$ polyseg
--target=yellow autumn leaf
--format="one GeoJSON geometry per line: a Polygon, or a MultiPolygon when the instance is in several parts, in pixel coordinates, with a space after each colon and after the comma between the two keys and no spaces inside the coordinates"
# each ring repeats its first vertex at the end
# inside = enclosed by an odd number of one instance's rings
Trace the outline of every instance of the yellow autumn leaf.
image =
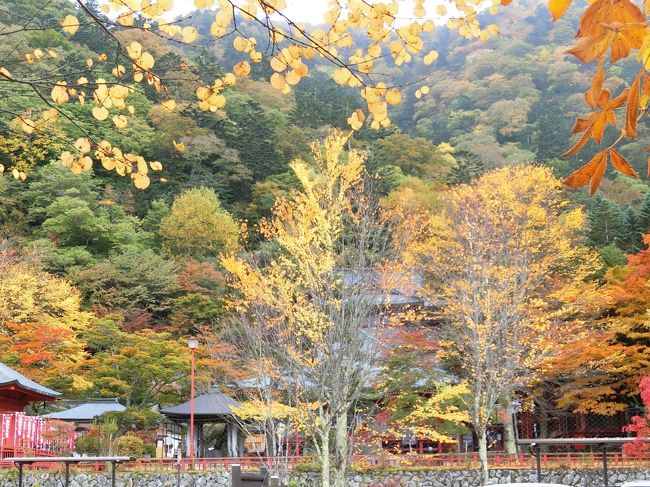
{"type": "Polygon", "coordinates": [[[175,110],[176,106],[176,104],[175,100],[171,99],[161,102],[161,104],[166,110],[171,112],[175,110]]]}
{"type": "Polygon", "coordinates": [[[199,100],[206,100],[210,95],[210,91],[207,87],[203,86],[201,86],[196,89],[196,95],[199,100]]]}
{"type": "Polygon", "coordinates": [[[102,106],[94,106],[92,110],[92,114],[94,118],[100,121],[101,121],[105,120],[108,116],[109,112],[107,111],[109,110],[102,106]]]}
{"type": "Polygon", "coordinates": [[[28,134],[32,134],[34,132],[35,126],[34,121],[33,121],[29,119],[23,119],[25,118],[21,119],[21,129],[24,133],[28,134]]]}
{"type": "Polygon", "coordinates": [[[181,31],[181,35],[183,42],[190,44],[194,42],[198,39],[199,35],[198,31],[195,27],[191,26],[184,26],[181,31]]]}
{"type": "Polygon", "coordinates": [[[63,31],[68,34],[73,35],[78,31],[80,25],[78,20],[76,16],[70,15],[66,15],[60,22],[63,31]]]}
{"type": "Polygon", "coordinates": [[[142,46],[139,42],[135,41],[132,41],[127,48],[127,53],[131,59],[135,60],[140,58],[140,57],[142,53],[142,46]]]}
{"type": "Polygon", "coordinates": [[[225,74],[223,78],[223,82],[225,86],[234,86],[236,83],[236,77],[232,72],[231,74],[230,72],[225,74]]]}
{"type": "Polygon", "coordinates": [[[388,90],[385,98],[387,103],[391,105],[396,105],[400,103],[402,99],[401,91],[397,88],[393,88],[389,90],[388,90]]]}
{"type": "Polygon", "coordinates": [[[91,148],[90,146],[90,142],[87,138],[83,137],[78,139],[77,139],[74,144],[75,149],[81,154],[85,154],[89,152],[91,148]]]}
{"type": "Polygon", "coordinates": [[[147,188],[150,184],[150,180],[148,176],[137,173],[133,173],[133,182],[135,187],[142,190],[147,188]]]}
{"type": "Polygon", "coordinates": [[[147,70],[149,70],[153,68],[155,63],[155,61],[152,55],[148,52],[144,52],[140,57],[138,60],[138,64],[140,68],[147,70]]]}
{"type": "Polygon", "coordinates": [[[116,115],[112,117],[112,120],[116,128],[120,129],[125,128],[128,124],[128,120],[126,116],[122,115],[116,115]]]}
{"type": "MultiPolygon", "coordinates": [[[[184,152],[186,148],[185,144],[181,142],[179,143],[175,141],[177,140],[173,140],[173,145],[178,152],[184,152]]],[[[153,170],[153,167],[152,168],[153,170]]]]}
{"type": "Polygon", "coordinates": [[[429,65],[433,63],[439,56],[438,52],[436,50],[432,50],[424,57],[423,61],[425,65],[429,65]]]}
{"type": "Polygon", "coordinates": [[[548,7],[551,13],[553,21],[557,20],[562,17],[569,7],[573,0],[550,0],[548,7]]]}
{"type": "Polygon", "coordinates": [[[245,61],[241,61],[233,67],[233,71],[235,75],[241,77],[245,77],[249,75],[251,70],[250,64],[249,63],[245,61]]]}
{"type": "Polygon", "coordinates": [[[150,162],[150,166],[153,171],[161,171],[162,169],[163,168],[161,163],[157,161],[152,161],[154,162],[150,162]]]}
{"type": "Polygon", "coordinates": [[[55,103],[60,104],[65,104],[69,99],[67,88],[67,84],[64,80],[56,83],[56,85],[52,88],[51,93],[51,97],[55,103]]]}
{"type": "Polygon", "coordinates": [[[270,81],[271,86],[276,89],[280,91],[282,91],[283,90],[285,86],[287,86],[283,76],[276,72],[271,76],[270,81]]]}

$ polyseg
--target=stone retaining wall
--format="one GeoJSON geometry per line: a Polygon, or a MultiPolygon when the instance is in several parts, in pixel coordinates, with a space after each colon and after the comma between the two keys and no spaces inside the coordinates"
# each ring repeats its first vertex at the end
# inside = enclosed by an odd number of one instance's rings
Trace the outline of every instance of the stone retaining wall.
{"type": "MultiPolygon", "coordinates": [[[[350,475],[349,487],[478,487],[478,472],[474,470],[420,470],[422,471],[376,472],[350,475]]],[[[560,469],[543,472],[543,481],[548,482],[566,484],[572,487],[603,487],[602,471],[598,469],[560,469]]],[[[118,473],[117,478],[117,487],[176,487],[178,478],[175,473],[118,473]]],[[[189,473],[181,474],[181,487],[230,487],[229,473],[224,472],[189,473]]],[[[48,471],[34,472],[26,471],[24,487],[61,487],[63,483],[63,475],[59,472],[48,471]]],[[[518,470],[496,469],[490,471],[490,483],[523,482],[536,482],[536,472],[532,470],[518,470]]],[[[609,477],[609,486],[618,486],[625,481],[639,479],[650,479],[650,469],[629,468],[631,469],[611,469],[609,477]]],[[[110,476],[105,474],[89,474],[80,473],[71,475],[70,487],[110,487],[110,476]]],[[[319,487],[318,474],[295,473],[287,480],[289,487],[319,487]]],[[[0,487],[15,487],[17,483],[17,472],[13,470],[0,471],[0,487]]]]}

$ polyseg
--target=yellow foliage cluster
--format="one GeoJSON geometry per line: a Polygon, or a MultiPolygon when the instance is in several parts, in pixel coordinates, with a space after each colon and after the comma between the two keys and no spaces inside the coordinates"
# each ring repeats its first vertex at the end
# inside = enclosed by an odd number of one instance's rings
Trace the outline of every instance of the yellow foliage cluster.
{"type": "MultiPolygon", "coordinates": [[[[241,297],[229,304],[234,308],[242,311],[252,306],[265,308],[268,315],[264,321],[270,330],[281,324],[280,332],[284,334],[288,344],[287,353],[298,362],[313,364],[317,360],[318,346],[331,323],[326,315],[314,303],[309,289],[325,292],[323,283],[330,281],[337,265],[336,242],[344,227],[344,218],[349,209],[350,194],[360,184],[364,163],[363,155],[353,150],[342,156],[347,137],[340,135],[331,135],[322,145],[316,144],[311,148],[318,173],[301,160],[292,161],[291,166],[303,189],[290,200],[279,200],[274,211],[274,217],[260,224],[260,232],[267,238],[273,240],[285,251],[261,271],[248,262],[232,255],[223,258],[221,262],[233,279],[233,286],[241,297]],[[306,343],[312,344],[307,350],[302,346],[306,343]]],[[[336,296],[332,295],[332,306],[337,305],[336,296]]]]}
{"type": "MultiPolygon", "coordinates": [[[[447,19],[447,25],[467,38],[487,39],[498,32],[496,25],[480,26],[476,13],[487,8],[494,14],[502,2],[495,0],[461,0],[439,1],[436,9],[429,9],[422,0],[413,3],[413,18],[403,10],[410,3],[403,0],[331,2],[324,16],[325,27],[311,29],[288,20],[290,27],[286,32],[267,19],[286,15],[287,4],[285,0],[195,0],[194,4],[197,9],[213,9],[214,19],[210,27],[210,34],[217,39],[232,34],[234,50],[247,57],[233,64],[232,70],[209,86],[200,85],[196,89],[197,104],[201,111],[215,111],[225,107],[226,99],[222,92],[225,87],[234,85],[237,77],[248,77],[251,72],[251,63],[261,63],[264,57],[258,46],[262,39],[240,35],[238,23],[243,21],[266,26],[265,35],[274,48],[269,60],[273,73],[268,77],[272,87],[285,94],[311,72],[309,62],[318,57],[333,64],[332,77],[339,84],[360,89],[365,100],[365,108],[351,112],[348,121],[353,130],[359,130],[367,121],[373,129],[389,127],[388,106],[400,103],[404,96],[399,87],[377,82],[374,78],[376,71],[390,59],[397,67],[416,59],[429,66],[439,57],[436,51],[424,52],[424,36],[434,31],[437,23],[447,19]],[[368,38],[367,46],[355,49],[355,40],[359,34],[368,38]],[[427,19],[428,10],[436,15],[427,19]]],[[[155,71],[154,55],[136,40],[124,45],[116,57],[111,79],[105,74],[94,80],[82,77],[77,80],[53,80],[51,87],[50,99],[53,107],[75,100],[83,105],[92,92],[92,114],[99,121],[110,120],[116,129],[124,129],[135,109],[126,100],[135,87],[127,83],[127,77],[135,83],[146,82],[161,92],[163,81],[155,71]],[[119,63],[124,55],[130,60],[131,68],[119,63]]],[[[198,27],[167,20],[175,5],[174,0],[100,0],[99,9],[122,26],[193,44],[199,39],[198,27]],[[136,25],[135,18],[144,19],[143,25],[136,25]]],[[[74,15],[65,15],[60,21],[61,31],[73,37],[84,24],[98,22],[96,18],[80,19],[74,15]]],[[[56,51],[34,48],[25,53],[26,62],[31,64],[59,56],[56,51]]],[[[36,119],[24,115],[21,128],[28,134],[38,129],[36,119]]],[[[97,60],[100,64],[109,60],[108,54],[102,52],[96,60],[87,59],[86,64],[89,70],[95,69],[97,60]]],[[[87,160],[80,164],[67,155],[63,158],[71,168],[88,168],[87,160]]],[[[0,66],[0,79],[17,83],[6,68],[0,66]]],[[[173,110],[175,102],[171,98],[162,104],[169,110],[173,110]]],[[[423,86],[414,93],[418,98],[426,93],[423,86]]]]}

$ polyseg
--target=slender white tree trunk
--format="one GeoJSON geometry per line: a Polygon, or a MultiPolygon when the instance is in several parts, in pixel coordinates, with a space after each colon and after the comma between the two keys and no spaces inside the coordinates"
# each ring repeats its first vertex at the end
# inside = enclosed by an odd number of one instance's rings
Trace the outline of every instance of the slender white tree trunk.
{"type": "Polygon", "coordinates": [[[347,484],[346,479],[349,449],[349,443],[347,419],[347,412],[340,413],[336,420],[336,432],[335,436],[336,440],[335,451],[334,480],[334,487],[346,487],[347,484]]]}
{"type": "Polygon", "coordinates": [[[511,454],[517,454],[516,437],[512,418],[510,413],[507,418],[503,421],[504,435],[504,444],[506,453],[511,454]]]}
{"type": "Polygon", "coordinates": [[[479,452],[480,468],[480,485],[487,485],[488,479],[488,465],[487,446],[486,429],[484,426],[478,433],[479,452]]]}
{"type": "Polygon", "coordinates": [[[330,487],[330,448],[329,431],[325,431],[325,433],[321,436],[320,455],[320,460],[322,469],[321,476],[321,487],[330,487]]]}
{"type": "Polygon", "coordinates": [[[504,445],[506,453],[511,454],[516,454],[517,452],[516,435],[515,426],[513,422],[512,393],[505,393],[502,404],[504,416],[503,424],[504,434],[504,445]]]}

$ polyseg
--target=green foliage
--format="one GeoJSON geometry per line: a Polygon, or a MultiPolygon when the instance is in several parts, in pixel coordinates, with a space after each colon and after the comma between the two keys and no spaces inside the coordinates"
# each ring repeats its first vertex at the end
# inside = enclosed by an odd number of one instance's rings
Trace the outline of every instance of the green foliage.
{"type": "Polygon", "coordinates": [[[485,171],[485,166],[482,160],[476,155],[470,152],[464,151],[457,151],[453,153],[456,164],[451,170],[449,177],[449,184],[467,184],[480,177],[485,171]]]}
{"type": "Polygon", "coordinates": [[[624,265],[627,261],[624,254],[622,250],[615,245],[609,245],[599,248],[599,254],[606,268],[624,265]]]}
{"type": "Polygon", "coordinates": [[[99,261],[95,265],[82,269],[71,270],[70,277],[84,295],[86,302],[91,306],[107,310],[141,310],[156,314],[164,313],[170,309],[174,297],[178,291],[177,278],[177,268],[175,263],[157,254],[152,249],[145,249],[135,246],[124,246],[111,254],[108,259],[99,261]]]}
{"type": "Polygon", "coordinates": [[[624,228],[623,213],[618,205],[607,199],[597,196],[593,202],[589,210],[588,223],[589,228],[588,233],[588,240],[590,244],[596,247],[601,247],[617,243],[624,228]]]}
{"type": "Polygon", "coordinates": [[[123,435],[130,431],[134,432],[139,431],[156,429],[162,423],[164,418],[161,414],[146,407],[130,407],[123,411],[115,411],[104,413],[100,419],[102,425],[107,424],[114,424],[117,426],[116,430],[117,434],[123,435]]]}
{"type": "Polygon", "coordinates": [[[380,167],[388,165],[399,167],[404,174],[431,180],[443,180],[455,163],[454,158],[449,154],[442,151],[436,147],[428,140],[417,137],[411,137],[402,133],[394,133],[383,138],[375,140],[372,145],[371,158],[369,162],[370,167],[380,167]]]}
{"type": "MultiPolygon", "coordinates": [[[[172,338],[170,334],[147,329],[131,333],[122,331],[118,322],[110,320],[99,320],[82,333],[82,337],[95,351],[88,363],[88,376],[94,383],[93,394],[104,397],[120,397],[128,407],[142,407],[155,402],[164,402],[177,396],[179,383],[183,383],[187,376],[188,359],[186,345],[172,338]]],[[[149,420],[140,415],[141,420],[149,420]]]]}
{"type": "Polygon", "coordinates": [[[54,162],[40,168],[29,178],[27,189],[23,192],[30,222],[35,225],[41,224],[47,217],[47,208],[60,197],[73,195],[84,202],[87,207],[92,210],[97,209],[99,197],[98,190],[99,184],[90,171],[77,175],[73,174],[59,163],[54,162]]]}

